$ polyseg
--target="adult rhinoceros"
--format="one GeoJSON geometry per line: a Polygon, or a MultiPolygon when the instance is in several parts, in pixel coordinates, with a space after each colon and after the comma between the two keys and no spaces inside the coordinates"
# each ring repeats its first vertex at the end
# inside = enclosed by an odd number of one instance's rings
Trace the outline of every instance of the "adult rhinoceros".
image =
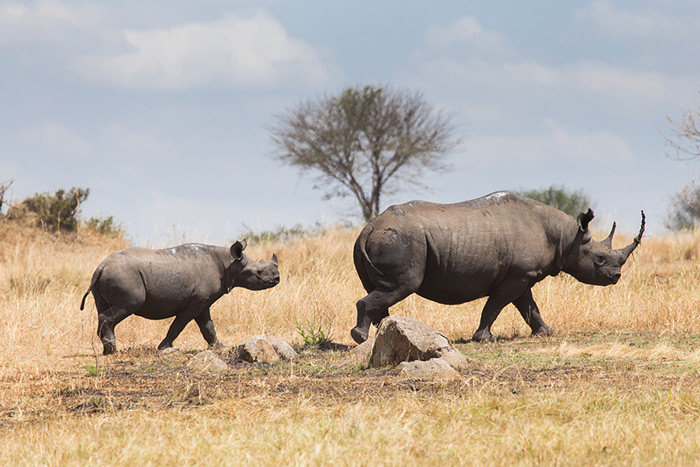
{"type": "Polygon", "coordinates": [[[83,297],[80,308],[83,309],[87,295],[92,291],[98,312],[98,334],[103,344],[103,352],[106,356],[116,351],[115,326],[127,317],[133,314],[154,320],[175,317],[164,340],[159,344],[158,349],[171,347],[174,340],[192,319],[197,323],[204,338],[210,346],[220,346],[210,314],[210,306],[223,295],[230,292],[233,287],[242,287],[252,290],[260,290],[276,286],[280,280],[276,253],[271,262],[251,261],[243,252],[248,242],[235,242],[230,248],[192,243],[164,249],[129,248],[112,253],[95,269],[90,286],[83,297]]]}
{"type": "Polygon", "coordinates": [[[603,243],[592,240],[588,225],[594,216],[590,208],[576,219],[548,205],[508,192],[496,192],[480,198],[455,204],[439,204],[416,201],[390,207],[362,230],[354,246],[354,261],[357,272],[368,295],[357,302],[357,325],[350,331],[354,340],[360,344],[367,339],[370,323],[377,324],[389,314],[388,308],[413,293],[443,304],[458,304],[489,296],[483,309],[479,326],[472,338],[477,341],[494,341],[490,328],[502,309],[510,303],[514,304],[532,330],[532,335],[552,335],[552,329],[544,323],[531,292],[532,286],[546,277],[564,271],[584,283],[598,285],[616,284],[621,275],[621,267],[640,242],[644,231],[645,219],[643,211],[639,234],[628,247],[617,250],[611,249],[615,226],[603,243]]]}

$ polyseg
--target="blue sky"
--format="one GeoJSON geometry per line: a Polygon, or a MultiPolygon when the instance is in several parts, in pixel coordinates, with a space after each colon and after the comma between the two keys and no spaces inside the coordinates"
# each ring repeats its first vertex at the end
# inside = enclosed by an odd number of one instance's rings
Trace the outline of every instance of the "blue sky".
{"type": "Polygon", "coordinates": [[[614,218],[622,231],[636,232],[641,208],[646,210],[650,234],[661,236],[670,196],[696,175],[700,161],[678,162],[666,157],[667,116],[679,120],[683,109],[700,105],[700,1],[531,1],[527,2],[385,1],[330,2],[317,0],[221,1],[0,1],[0,183],[14,180],[9,196],[17,202],[34,193],[86,186],[92,191],[82,210],[83,217],[115,215],[138,245],[160,245],[183,240],[226,244],[249,227],[258,230],[302,223],[360,221],[353,199],[323,201],[321,192],[312,189],[313,179],[275,161],[268,131],[276,115],[303,100],[314,99],[359,84],[389,85],[422,92],[427,101],[452,114],[463,143],[446,157],[454,170],[425,178],[430,191],[403,191],[386,200],[388,204],[416,199],[456,203],[498,190],[542,188],[554,184],[584,190],[592,199],[600,231],[606,231],[614,218]]]}

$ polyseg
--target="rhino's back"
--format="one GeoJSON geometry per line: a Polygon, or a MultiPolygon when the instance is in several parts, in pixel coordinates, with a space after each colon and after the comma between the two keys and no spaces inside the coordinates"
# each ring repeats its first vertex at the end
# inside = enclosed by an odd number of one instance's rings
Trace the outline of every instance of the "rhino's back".
{"type": "MultiPolygon", "coordinates": [[[[557,253],[551,248],[552,234],[549,224],[561,221],[566,214],[552,208],[508,192],[497,192],[478,199],[452,204],[443,204],[415,201],[389,208],[371,224],[371,228],[380,231],[395,230],[410,238],[420,246],[411,252],[411,257],[403,258],[404,264],[411,264],[412,274],[421,274],[423,279],[417,293],[426,298],[442,303],[450,304],[461,303],[490,295],[491,290],[509,276],[516,275],[533,278],[540,278],[550,272],[547,268],[557,253]]],[[[379,251],[382,245],[369,245],[368,251],[379,251]]]]}
{"type": "Polygon", "coordinates": [[[153,319],[159,319],[173,315],[193,299],[204,299],[220,290],[220,283],[218,271],[212,257],[215,247],[197,244],[189,244],[176,247],[158,250],[134,247],[114,252],[102,262],[102,272],[98,285],[99,292],[109,301],[126,305],[140,304],[141,308],[136,314],[153,319]]]}

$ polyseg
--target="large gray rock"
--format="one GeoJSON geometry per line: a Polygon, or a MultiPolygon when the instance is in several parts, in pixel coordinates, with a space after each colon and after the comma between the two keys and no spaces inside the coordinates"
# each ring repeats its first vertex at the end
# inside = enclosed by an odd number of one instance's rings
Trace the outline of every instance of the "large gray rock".
{"type": "Polygon", "coordinates": [[[417,360],[409,362],[403,362],[398,365],[394,371],[398,375],[411,379],[435,380],[459,378],[459,373],[448,363],[441,358],[433,358],[426,361],[417,360]]]}
{"type": "Polygon", "coordinates": [[[462,354],[451,345],[446,337],[431,327],[413,318],[405,317],[390,317],[383,320],[377,332],[376,339],[371,353],[369,367],[395,366],[403,362],[408,362],[417,360],[426,361],[435,358],[444,358],[446,362],[456,370],[460,371],[473,366],[462,354]]]}

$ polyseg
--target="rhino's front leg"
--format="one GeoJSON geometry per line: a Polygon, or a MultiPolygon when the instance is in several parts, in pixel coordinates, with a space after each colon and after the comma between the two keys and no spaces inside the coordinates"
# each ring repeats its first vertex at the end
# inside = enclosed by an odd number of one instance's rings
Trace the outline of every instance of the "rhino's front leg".
{"type": "Polygon", "coordinates": [[[483,342],[495,342],[497,339],[491,332],[490,328],[502,310],[511,300],[498,295],[491,295],[487,301],[482,311],[479,327],[472,338],[474,341],[483,342]]]}
{"type": "Polygon", "coordinates": [[[513,303],[519,311],[526,323],[531,327],[532,335],[545,336],[550,336],[554,334],[554,332],[549,326],[545,324],[542,318],[538,307],[532,295],[531,289],[527,289],[520,297],[513,301],[513,303]]]}
{"type": "Polygon", "coordinates": [[[200,314],[200,315],[195,318],[195,322],[196,322],[204,338],[211,348],[223,348],[224,346],[218,339],[216,333],[213,321],[212,321],[209,307],[200,314]]]}
{"type": "Polygon", "coordinates": [[[180,312],[176,317],[172,323],[170,327],[164,340],[158,345],[158,350],[162,350],[173,346],[173,341],[177,338],[184,328],[193,318],[191,313],[180,312]]]}

